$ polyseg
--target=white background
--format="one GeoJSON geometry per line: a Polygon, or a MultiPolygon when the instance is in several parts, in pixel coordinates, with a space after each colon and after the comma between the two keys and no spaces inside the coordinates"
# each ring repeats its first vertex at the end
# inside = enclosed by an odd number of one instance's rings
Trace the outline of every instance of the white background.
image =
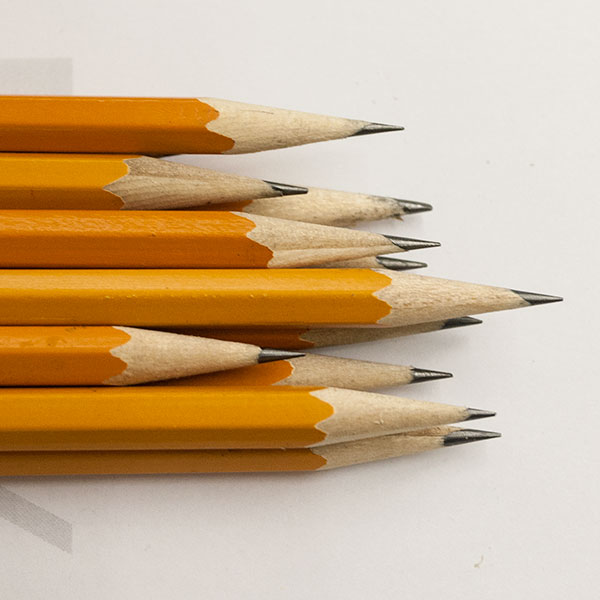
{"type": "Polygon", "coordinates": [[[401,196],[434,204],[435,211],[399,222],[373,224],[375,230],[443,241],[443,248],[413,253],[411,258],[430,262],[429,274],[565,296],[565,303],[485,316],[481,326],[336,350],[337,354],[454,371],[454,380],[395,390],[407,396],[498,410],[497,418],[473,424],[503,432],[503,439],[329,473],[166,477],[5,480],[4,486],[74,524],[71,555],[0,519],[0,590],[2,598],[247,598],[418,598],[473,599],[597,597],[599,583],[598,396],[597,392],[599,179],[599,7],[594,1],[354,1],[112,1],[5,2],[1,2],[0,58],[73,58],[73,94],[211,96],[406,125],[406,131],[242,157],[185,157],[188,162],[278,181],[401,196]]]}

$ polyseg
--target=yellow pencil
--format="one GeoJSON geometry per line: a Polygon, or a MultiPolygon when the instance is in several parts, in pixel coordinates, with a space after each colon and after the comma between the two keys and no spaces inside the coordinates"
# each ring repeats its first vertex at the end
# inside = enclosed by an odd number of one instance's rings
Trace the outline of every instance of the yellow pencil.
{"type": "Polygon", "coordinates": [[[139,210],[177,209],[204,206],[305,193],[306,188],[234,175],[145,156],[109,154],[68,154],[0,153],[0,209],[139,210]]]}
{"type": "Polygon", "coordinates": [[[375,327],[297,328],[252,328],[248,327],[238,328],[214,328],[186,327],[169,329],[170,331],[199,336],[284,349],[303,349],[370,342],[463,327],[483,323],[480,319],[468,316],[405,326],[379,328],[375,327]]]}
{"type": "Polygon", "coordinates": [[[499,433],[446,426],[442,426],[399,434],[310,448],[257,450],[239,449],[235,450],[75,451],[31,452],[0,452],[0,476],[84,475],[183,474],[223,472],[318,471],[388,459],[471,442],[500,437],[499,433]]]}
{"type": "Polygon", "coordinates": [[[273,385],[296,386],[325,386],[367,391],[380,388],[424,382],[451,377],[451,373],[402,365],[398,365],[334,357],[314,354],[304,356],[285,358],[275,362],[259,364],[212,373],[201,374],[160,382],[159,385],[172,386],[258,386],[273,385]]]}
{"type": "Polygon", "coordinates": [[[309,187],[306,193],[301,196],[282,199],[270,197],[252,199],[248,198],[230,202],[218,207],[219,209],[237,211],[252,214],[334,226],[349,226],[361,222],[379,220],[390,218],[400,219],[404,216],[429,211],[433,208],[430,204],[390,197],[346,192],[309,187]]]}
{"type": "Polygon", "coordinates": [[[470,312],[478,313],[516,308],[558,301],[557,297],[396,272],[361,269],[309,269],[117,270],[13,270],[0,270],[0,325],[121,325],[155,327],[260,327],[371,326],[392,327],[455,318],[470,312]]]}
{"type": "Polygon", "coordinates": [[[5,388],[0,395],[0,451],[121,450],[271,448],[287,448],[319,446],[492,416],[493,412],[352,390],[334,388],[269,386],[263,387],[144,387],[63,388],[5,388]]]}
{"type": "Polygon", "coordinates": [[[181,377],[227,369],[235,369],[247,366],[301,356],[301,354],[279,350],[263,349],[253,345],[126,327],[22,326],[18,327],[0,327],[0,386],[57,386],[128,385],[181,377]]]}
{"type": "Polygon", "coordinates": [[[179,154],[234,154],[260,151],[367,134],[398,130],[402,127],[279,109],[210,98],[146,98],[19,96],[0,96],[0,151],[17,152],[110,153],[128,153],[158,155],[179,154]]]}
{"type": "Polygon", "coordinates": [[[323,262],[373,256],[383,252],[397,252],[439,246],[438,243],[353,230],[222,211],[201,212],[179,211],[120,211],[0,210],[0,267],[157,268],[284,268],[315,265],[323,262]]]}

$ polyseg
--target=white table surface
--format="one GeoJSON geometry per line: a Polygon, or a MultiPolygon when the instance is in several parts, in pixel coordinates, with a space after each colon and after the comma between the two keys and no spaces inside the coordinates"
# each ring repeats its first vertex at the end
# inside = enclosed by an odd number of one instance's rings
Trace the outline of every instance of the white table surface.
{"type": "Polygon", "coordinates": [[[212,96],[406,125],[406,131],[247,156],[181,157],[185,162],[278,181],[393,195],[435,204],[435,211],[396,223],[375,223],[369,229],[443,241],[443,248],[413,253],[409,258],[430,262],[429,274],[566,296],[565,303],[485,316],[483,326],[332,350],[333,354],[454,371],[455,379],[393,391],[412,397],[498,410],[498,417],[474,425],[503,432],[503,439],[328,473],[7,480],[0,482],[0,596],[12,598],[178,598],[416,598],[473,599],[597,597],[600,581],[598,451],[598,293],[599,153],[598,4],[590,1],[456,1],[292,2],[172,1],[86,2],[3,2],[0,47],[0,93],[64,93],[108,95],[212,96]]]}

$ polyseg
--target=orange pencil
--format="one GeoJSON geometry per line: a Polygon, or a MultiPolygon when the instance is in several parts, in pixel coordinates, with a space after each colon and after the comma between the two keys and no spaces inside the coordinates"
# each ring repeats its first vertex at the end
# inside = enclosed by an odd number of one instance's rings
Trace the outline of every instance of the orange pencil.
{"type": "Polygon", "coordinates": [[[273,385],[296,386],[324,386],[366,391],[386,387],[411,384],[452,377],[451,373],[418,368],[411,366],[389,364],[312,354],[285,359],[272,363],[260,364],[213,373],[201,374],[168,381],[162,381],[157,385],[176,386],[260,386],[273,385]]]}
{"type": "Polygon", "coordinates": [[[288,221],[221,211],[208,212],[160,211],[102,211],[0,210],[0,267],[157,268],[285,268],[318,264],[324,262],[434,246],[439,244],[348,229],[288,221]]]}
{"type": "Polygon", "coordinates": [[[499,437],[499,433],[446,426],[441,426],[399,434],[323,446],[310,449],[232,450],[81,451],[25,452],[0,452],[0,476],[105,475],[159,474],[181,474],[227,472],[300,471],[324,470],[393,458],[466,443],[499,437]]]}
{"type": "Polygon", "coordinates": [[[463,317],[399,327],[373,328],[364,327],[356,328],[349,327],[339,328],[283,328],[279,329],[255,328],[209,328],[189,327],[168,329],[170,331],[199,336],[289,350],[317,348],[330,346],[363,343],[412,335],[473,325],[483,323],[478,319],[468,316],[463,317]]]}
{"type": "Polygon", "coordinates": [[[557,297],[396,272],[361,269],[229,269],[183,270],[175,269],[119,270],[12,270],[0,270],[0,325],[122,325],[166,328],[171,327],[312,327],[403,326],[458,317],[467,312],[489,312],[559,301],[557,297]]]}
{"type": "Polygon", "coordinates": [[[0,96],[0,151],[16,152],[109,153],[126,153],[160,155],[177,154],[232,154],[254,152],[347,137],[403,129],[401,127],[286,110],[209,98],[150,98],[15,96],[0,96]]]}
{"type": "Polygon", "coordinates": [[[176,387],[170,388],[146,386],[142,387],[64,388],[5,388],[0,395],[0,451],[155,450],[312,447],[492,416],[493,412],[359,391],[317,387],[176,387]]]}
{"type": "Polygon", "coordinates": [[[0,327],[0,386],[75,386],[98,385],[127,385],[180,377],[226,369],[232,369],[302,355],[279,350],[264,350],[257,346],[127,327],[25,326],[21,327],[0,327]]]}
{"type": "Polygon", "coordinates": [[[223,203],[306,193],[306,188],[234,175],[145,156],[98,154],[63,154],[1,153],[0,158],[0,209],[154,210],[206,206],[223,203]]]}

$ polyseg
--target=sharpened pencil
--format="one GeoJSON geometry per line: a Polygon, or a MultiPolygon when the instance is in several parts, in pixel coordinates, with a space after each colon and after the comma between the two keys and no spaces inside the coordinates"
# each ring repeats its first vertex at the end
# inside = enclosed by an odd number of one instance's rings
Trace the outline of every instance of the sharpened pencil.
{"type": "Polygon", "coordinates": [[[0,151],[11,152],[102,153],[126,153],[156,155],[189,154],[235,154],[261,151],[367,134],[401,130],[402,127],[280,109],[210,98],[146,98],[30,96],[0,96],[0,151]]]}
{"type": "Polygon", "coordinates": [[[12,270],[0,270],[0,325],[121,325],[165,328],[193,326],[204,327],[345,327],[368,326],[393,327],[454,318],[469,312],[482,313],[560,301],[558,297],[397,272],[362,269],[220,269],[192,270],[170,269],[124,270],[12,270]]]}
{"type": "Polygon", "coordinates": [[[317,268],[359,268],[382,269],[387,269],[397,271],[404,271],[428,267],[427,263],[407,260],[383,256],[371,256],[362,258],[331,262],[313,266],[317,268]]]}
{"type": "Polygon", "coordinates": [[[415,454],[431,450],[500,437],[499,433],[445,426],[404,433],[312,448],[257,450],[106,451],[0,452],[0,476],[117,475],[185,474],[225,472],[308,471],[326,470],[415,454]]]}
{"type": "Polygon", "coordinates": [[[397,433],[410,430],[493,416],[493,412],[352,390],[334,388],[269,386],[259,387],[145,387],[63,388],[5,388],[0,396],[0,451],[119,450],[271,448],[309,447],[397,433]]]}
{"type": "Polygon", "coordinates": [[[109,210],[151,210],[188,208],[249,200],[255,198],[267,198],[306,193],[306,188],[234,175],[145,156],[84,154],[66,154],[0,153],[0,209],[109,210]]]}
{"type": "Polygon", "coordinates": [[[126,327],[101,327],[50,326],[26,327],[0,327],[0,386],[62,386],[127,385],[180,377],[226,369],[233,369],[303,355],[279,350],[263,349],[253,345],[126,327]]]}
{"type": "Polygon", "coordinates": [[[452,377],[451,373],[409,366],[388,364],[313,354],[304,356],[282,360],[275,362],[202,375],[193,376],[169,381],[162,381],[158,385],[177,386],[262,386],[269,385],[334,387],[366,391],[387,387],[411,384],[452,377]]]}
{"type": "Polygon", "coordinates": [[[406,326],[379,328],[283,328],[279,329],[257,328],[197,328],[191,327],[175,328],[170,331],[192,335],[196,335],[229,341],[234,341],[290,350],[315,348],[369,342],[443,330],[483,323],[478,319],[467,316],[458,318],[429,322],[406,326]]]}
{"type": "Polygon", "coordinates": [[[391,218],[402,219],[404,216],[433,210],[430,204],[388,197],[337,191],[310,187],[307,193],[297,197],[292,196],[282,199],[277,198],[247,199],[220,205],[218,209],[238,211],[246,213],[332,226],[350,226],[358,223],[391,218]]]}
{"type": "Polygon", "coordinates": [[[221,211],[207,212],[169,211],[104,211],[0,210],[0,267],[51,268],[286,268],[312,265],[332,260],[353,258],[434,246],[439,243],[382,235],[369,232],[288,221],[221,211]]]}

